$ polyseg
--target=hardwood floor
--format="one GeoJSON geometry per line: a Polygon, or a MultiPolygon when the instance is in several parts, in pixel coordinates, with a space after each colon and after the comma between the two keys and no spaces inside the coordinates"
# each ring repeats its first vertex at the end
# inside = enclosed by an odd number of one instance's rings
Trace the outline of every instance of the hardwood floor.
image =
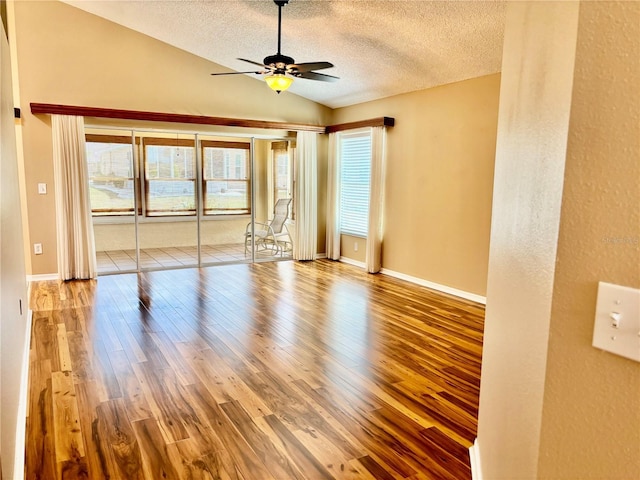
{"type": "Polygon", "coordinates": [[[31,344],[26,456],[26,478],[31,479],[302,479],[471,479],[468,452],[476,432],[484,307],[450,297],[383,275],[370,275],[348,265],[323,260],[315,262],[281,262],[153,272],[102,277],[97,281],[39,282],[32,287],[33,330],[31,344]]]}

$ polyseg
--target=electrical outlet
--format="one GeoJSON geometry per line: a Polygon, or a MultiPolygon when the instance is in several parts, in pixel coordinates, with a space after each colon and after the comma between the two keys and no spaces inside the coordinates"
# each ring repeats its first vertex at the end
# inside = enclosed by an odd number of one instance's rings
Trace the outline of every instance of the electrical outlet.
{"type": "Polygon", "coordinates": [[[33,245],[34,253],[34,254],[39,255],[40,255],[43,253],[42,244],[40,243],[36,243],[33,245]]]}
{"type": "Polygon", "coordinates": [[[47,184],[45,183],[38,183],[38,193],[42,195],[46,194],[47,192],[47,184]]]}
{"type": "Polygon", "coordinates": [[[358,250],[358,242],[354,242],[354,251],[357,252],[358,250]]]}

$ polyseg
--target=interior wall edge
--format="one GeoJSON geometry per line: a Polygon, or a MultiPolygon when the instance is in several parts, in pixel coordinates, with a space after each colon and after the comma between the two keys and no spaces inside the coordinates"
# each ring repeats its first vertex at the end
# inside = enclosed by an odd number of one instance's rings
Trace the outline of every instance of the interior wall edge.
{"type": "MultiPolygon", "coordinates": [[[[29,379],[29,369],[30,365],[29,360],[31,344],[30,345],[33,317],[32,309],[28,309],[27,314],[27,320],[25,330],[24,349],[22,359],[20,388],[16,430],[16,445],[26,445],[26,430],[27,414],[29,379]]],[[[15,465],[19,466],[25,464],[25,448],[16,448],[15,453],[15,465]]],[[[24,469],[17,467],[14,471],[13,480],[24,480],[24,469]]]]}

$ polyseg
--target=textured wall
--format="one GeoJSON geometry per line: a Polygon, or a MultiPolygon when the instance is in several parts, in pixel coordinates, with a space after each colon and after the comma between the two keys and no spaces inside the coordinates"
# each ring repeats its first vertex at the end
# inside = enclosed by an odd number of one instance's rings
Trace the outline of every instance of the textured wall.
{"type": "MultiPolygon", "coordinates": [[[[500,75],[496,74],[335,110],[334,123],[342,123],[383,116],[396,117],[396,125],[388,130],[387,145],[388,159],[385,198],[385,225],[382,262],[383,268],[482,296],[486,291],[492,192],[500,82],[500,75]]],[[[353,251],[352,240],[343,237],[345,255],[353,251]]]]}
{"type": "Polygon", "coordinates": [[[551,322],[538,477],[542,479],[640,479],[640,364],[591,347],[598,280],[640,288],[640,2],[582,2],[580,11],[573,97],[551,322]]]}
{"type": "Polygon", "coordinates": [[[486,312],[480,397],[478,436],[483,478],[490,480],[536,479],[536,475],[554,273],[568,133],[578,12],[577,2],[511,2],[507,9],[496,155],[486,312]]]}
{"type": "MultiPolygon", "coordinates": [[[[29,331],[27,312],[28,301],[26,284],[21,219],[17,207],[20,203],[20,199],[11,80],[11,65],[7,40],[3,28],[0,32],[0,62],[1,85],[0,96],[1,103],[0,116],[0,433],[2,473],[0,477],[8,479],[20,478],[24,448],[24,418],[20,412],[20,391],[23,378],[23,371],[28,367],[22,363],[27,351],[29,331]]],[[[26,409],[24,403],[21,408],[26,409]]]]}

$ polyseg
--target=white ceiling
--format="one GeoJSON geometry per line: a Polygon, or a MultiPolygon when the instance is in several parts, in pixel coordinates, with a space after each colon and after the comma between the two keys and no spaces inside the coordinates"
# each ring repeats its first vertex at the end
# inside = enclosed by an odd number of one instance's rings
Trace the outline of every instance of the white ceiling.
{"type": "MultiPolygon", "coordinates": [[[[318,72],[340,77],[339,82],[331,83],[296,79],[290,91],[330,107],[335,108],[499,72],[501,66],[505,5],[505,1],[357,0],[292,0],[283,9],[282,34],[282,54],[292,57],[298,62],[330,61],[336,67],[318,72]]],[[[277,7],[272,0],[151,0],[133,1],[111,0],[63,0],[69,4],[160,40],[234,70],[247,71],[255,67],[236,59],[240,57],[260,62],[277,51],[277,7]]]]}

